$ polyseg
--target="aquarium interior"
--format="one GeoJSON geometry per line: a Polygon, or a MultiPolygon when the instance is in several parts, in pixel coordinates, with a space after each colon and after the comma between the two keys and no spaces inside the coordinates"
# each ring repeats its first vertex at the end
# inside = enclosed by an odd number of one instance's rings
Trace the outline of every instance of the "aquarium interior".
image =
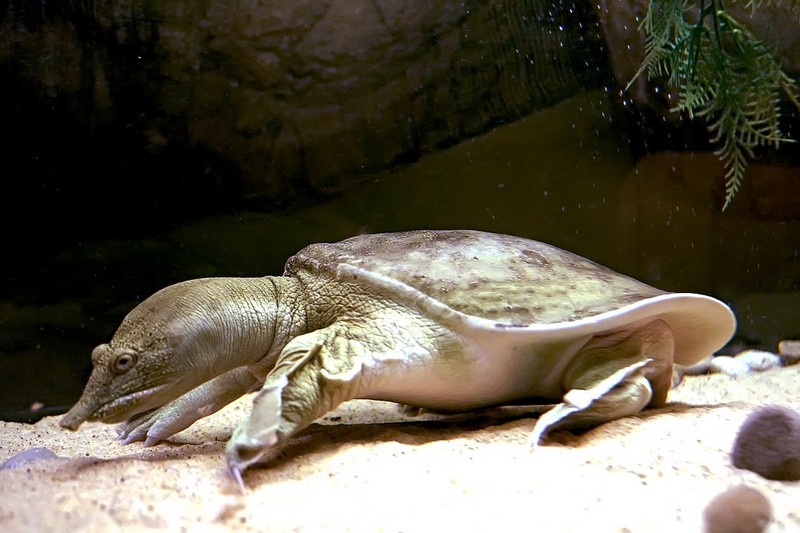
{"type": "MultiPolygon", "coordinates": [[[[158,289],[181,280],[200,277],[280,275],[287,258],[309,243],[334,241],[362,233],[434,228],[467,228],[518,235],[555,244],[664,290],[706,293],[730,304],[740,323],[723,354],[751,347],[775,351],[780,340],[800,338],[800,171],[796,143],[756,148],[734,199],[726,206],[726,170],[701,119],[670,111],[664,81],[641,77],[626,91],[646,52],[637,14],[570,2],[433,2],[417,9],[396,1],[379,9],[370,3],[308,3],[228,9],[220,5],[189,9],[180,2],[34,4],[10,1],[0,6],[0,61],[5,170],[0,189],[3,245],[0,249],[0,420],[30,422],[65,411],[79,396],[91,368],[91,349],[109,339],[127,311],[158,289]]],[[[791,20],[769,26],[773,12],[762,11],[749,22],[753,33],[768,41],[789,77],[800,75],[800,54],[791,20]]],[[[780,122],[787,138],[799,139],[798,109],[784,100],[780,122]]]]}
{"type": "Polygon", "coordinates": [[[367,400],[347,402],[298,435],[277,458],[247,470],[240,488],[226,470],[226,441],[254,408],[249,394],[157,446],[121,445],[114,425],[90,422],[71,433],[58,424],[62,414],[78,397],[90,372],[92,347],[108,340],[128,311],[167,284],[196,277],[280,275],[286,259],[306,245],[371,232],[427,228],[471,228],[519,235],[556,244],[665,290],[702,292],[732,305],[740,324],[723,354],[751,347],[775,351],[780,341],[800,338],[798,243],[798,78],[800,69],[800,3],[796,0],[626,0],[589,3],[539,0],[383,2],[352,0],[202,3],[177,0],[0,3],[0,125],[5,128],[0,203],[4,239],[0,255],[0,518],[4,531],[256,531],[335,530],[586,531],[701,531],[743,526],[769,532],[798,530],[797,485],[766,472],[778,461],[780,477],[797,480],[800,365],[729,375],[690,375],[670,391],[669,404],[581,431],[554,431],[536,450],[529,447],[536,414],[504,405],[505,418],[467,412],[454,422],[367,400]]]}

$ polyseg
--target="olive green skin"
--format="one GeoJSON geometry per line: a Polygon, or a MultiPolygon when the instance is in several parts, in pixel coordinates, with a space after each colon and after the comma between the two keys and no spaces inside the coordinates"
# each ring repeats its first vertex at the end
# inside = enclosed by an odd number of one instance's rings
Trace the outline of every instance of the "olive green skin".
{"type": "Polygon", "coordinates": [[[466,230],[427,230],[398,233],[360,235],[340,242],[312,244],[288,260],[284,276],[257,278],[210,278],[188,281],[163,289],[140,304],[125,319],[111,341],[93,351],[94,371],[80,400],[60,423],[73,430],[86,420],[128,421],[121,434],[126,443],[141,440],[154,445],[249,391],[258,390],[251,416],[234,432],[226,453],[230,470],[239,480],[241,471],[284,446],[288,438],[343,401],[356,398],[380,399],[441,411],[461,411],[529,399],[557,404],[536,423],[534,443],[552,426],[592,425],[665,403],[674,364],[691,365],[723,346],[735,331],[735,318],[727,305],[705,295],[664,292],[557,247],[519,237],[466,230]]]}

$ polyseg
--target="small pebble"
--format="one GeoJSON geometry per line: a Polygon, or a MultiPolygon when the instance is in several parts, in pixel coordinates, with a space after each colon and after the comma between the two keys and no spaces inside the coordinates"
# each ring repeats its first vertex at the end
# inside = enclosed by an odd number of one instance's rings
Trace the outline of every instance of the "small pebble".
{"type": "Polygon", "coordinates": [[[800,340],[783,340],[778,345],[778,353],[781,358],[784,365],[787,366],[800,362],[800,340]]]}
{"type": "Polygon", "coordinates": [[[743,363],[753,371],[761,371],[782,366],[782,361],[780,356],[774,353],[761,350],[749,349],[743,351],[736,355],[734,359],[743,363]]]}
{"type": "MultiPolygon", "coordinates": [[[[684,376],[720,373],[735,377],[792,364],[791,356],[781,355],[764,350],[746,349],[734,356],[722,355],[710,356],[690,366],[674,365],[672,387],[676,387],[682,380],[684,376]]],[[[798,352],[797,358],[800,359],[800,346],[798,352]]]]}
{"type": "Polygon", "coordinates": [[[750,470],[768,479],[775,480],[800,480],[800,414],[793,410],[779,405],[769,405],[757,409],[748,416],[740,428],[734,442],[731,454],[733,465],[738,468],[750,470]]]}
{"type": "Polygon", "coordinates": [[[772,510],[769,500],[759,491],[745,485],[738,485],[730,488],[714,497],[709,503],[704,511],[705,527],[705,533],[760,533],[764,531],[772,519],[772,510]]]}
{"type": "Polygon", "coordinates": [[[750,367],[744,362],[730,356],[721,355],[719,356],[715,356],[709,364],[708,371],[710,373],[723,373],[732,376],[740,376],[745,375],[751,371],[750,367]]]}
{"type": "Polygon", "coordinates": [[[46,447],[36,447],[34,448],[28,449],[9,458],[0,465],[0,470],[6,470],[19,468],[38,461],[56,459],[60,457],[46,447]]]}

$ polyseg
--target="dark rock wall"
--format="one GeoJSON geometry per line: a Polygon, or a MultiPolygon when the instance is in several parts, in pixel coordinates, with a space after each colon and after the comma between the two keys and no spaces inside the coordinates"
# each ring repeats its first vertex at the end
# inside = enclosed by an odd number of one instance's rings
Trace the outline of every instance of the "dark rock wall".
{"type": "Polygon", "coordinates": [[[11,1],[0,4],[0,113],[6,141],[4,178],[0,182],[0,225],[26,228],[9,234],[9,245],[0,251],[0,261],[20,276],[81,238],[146,234],[171,223],[242,206],[268,210],[326,196],[369,173],[404,163],[557,102],[587,86],[600,86],[609,77],[592,8],[578,3],[541,0],[384,2],[361,0],[260,2],[189,2],[177,0],[46,2],[11,1]]]}
{"type": "MultiPolygon", "coordinates": [[[[552,3],[540,0],[492,2],[371,2],[364,0],[277,2],[189,2],[169,0],[139,2],[109,1],[73,2],[69,7],[40,4],[38,12],[21,3],[8,3],[2,25],[4,48],[0,60],[20,114],[35,114],[33,123],[42,125],[61,113],[64,124],[76,128],[74,140],[96,148],[101,134],[127,135],[129,150],[160,156],[167,150],[198,152],[203,159],[228,161],[232,168],[214,169],[240,193],[280,199],[297,190],[320,192],[336,186],[343,176],[373,171],[476,134],[567,97],[585,85],[597,85],[605,75],[602,62],[597,64],[599,38],[589,10],[573,3],[552,3]]],[[[54,134],[53,143],[63,142],[62,135],[54,134]]]]}

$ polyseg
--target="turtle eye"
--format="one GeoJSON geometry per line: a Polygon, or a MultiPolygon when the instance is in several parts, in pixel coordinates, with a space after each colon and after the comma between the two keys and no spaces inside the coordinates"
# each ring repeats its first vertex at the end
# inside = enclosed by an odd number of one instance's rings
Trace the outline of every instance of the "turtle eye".
{"type": "Polygon", "coordinates": [[[117,355],[113,362],[112,370],[116,373],[121,374],[126,372],[132,368],[135,364],[137,360],[137,355],[133,352],[126,351],[117,355]]]}

